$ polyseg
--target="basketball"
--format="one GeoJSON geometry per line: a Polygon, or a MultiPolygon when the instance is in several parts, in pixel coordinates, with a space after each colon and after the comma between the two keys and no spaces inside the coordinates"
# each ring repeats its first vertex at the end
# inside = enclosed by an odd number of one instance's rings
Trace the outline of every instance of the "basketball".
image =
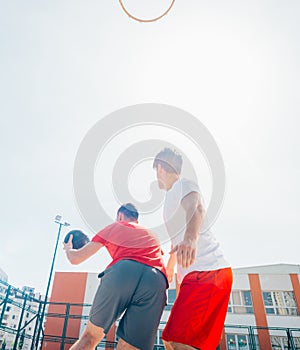
{"type": "Polygon", "coordinates": [[[81,248],[89,242],[90,242],[90,240],[88,236],[80,230],[72,230],[68,232],[64,239],[64,243],[66,243],[69,241],[70,237],[71,234],[73,237],[72,241],[73,249],[79,249],[81,248]]]}

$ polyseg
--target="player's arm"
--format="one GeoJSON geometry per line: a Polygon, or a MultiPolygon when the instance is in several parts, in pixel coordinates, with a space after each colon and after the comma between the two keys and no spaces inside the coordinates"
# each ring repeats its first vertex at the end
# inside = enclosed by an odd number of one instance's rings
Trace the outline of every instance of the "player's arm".
{"type": "Polygon", "coordinates": [[[89,258],[96,253],[99,249],[103,247],[103,244],[99,242],[90,242],[85,245],[81,248],[77,250],[78,249],[73,249],[72,242],[72,236],[71,234],[69,241],[66,243],[64,243],[64,249],[66,253],[66,255],[71,264],[76,265],[80,264],[81,263],[89,258]]]}
{"type": "Polygon", "coordinates": [[[193,264],[195,260],[196,254],[197,241],[199,237],[200,228],[203,222],[204,214],[203,208],[200,199],[199,192],[191,192],[183,198],[181,202],[182,207],[185,211],[186,217],[186,229],[183,241],[176,246],[171,252],[177,251],[177,263],[183,267],[186,268],[193,264]]]}
{"type": "MultiPolygon", "coordinates": [[[[166,266],[166,270],[169,283],[171,283],[174,277],[174,271],[177,260],[176,259],[176,253],[170,253],[170,255],[166,266]]],[[[171,246],[171,251],[173,248],[173,246],[171,246]]]]}

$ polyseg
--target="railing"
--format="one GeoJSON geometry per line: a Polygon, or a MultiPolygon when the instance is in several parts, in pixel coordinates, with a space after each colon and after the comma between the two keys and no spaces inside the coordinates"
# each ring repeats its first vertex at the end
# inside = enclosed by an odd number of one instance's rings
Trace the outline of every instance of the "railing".
{"type": "MultiPolygon", "coordinates": [[[[284,349],[291,350],[300,350],[300,328],[272,327],[261,327],[257,326],[235,325],[225,325],[225,332],[227,336],[232,333],[238,336],[247,336],[247,344],[243,344],[243,346],[233,346],[232,349],[257,350],[264,350],[263,347],[260,347],[258,336],[258,331],[266,331],[270,334],[271,340],[272,349],[276,349],[280,350],[284,349]],[[272,336],[281,338],[286,341],[281,345],[277,345],[272,342],[272,336]]],[[[227,349],[230,350],[231,349],[230,344],[227,343],[227,349]]]]}
{"type": "MultiPolygon", "coordinates": [[[[42,320],[42,312],[44,301],[36,298],[12,286],[5,282],[0,280],[0,350],[23,350],[52,349],[67,350],[78,338],[78,333],[82,331],[88,319],[90,304],[54,303],[46,302],[46,327],[44,327],[44,320],[42,320]],[[48,326],[51,322],[55,325],[60,325],[53,334],[47,333],[48,326]],[[38,330],[42,322],[42,334],[38,337],[38,330]]],[[[226,338],[226,346],[228,350],[232,349],[255,350],[266,350],[259,346],[258,335],[259,331],[267,329],[270,335],[274,334],[284,339],[284,344],[280,347],[272,344],[272,349],[280,349],[300,350],[300,328],[272,327],[263,327],[239,325],[225,325],[225,330],[227,337],[232,334],[235,336],[232,345],[226,338]],[[237,337],[245,337],[247,343],[243,344],[234,343],[237,337]]],[[[110,341],[105,339],[98,344],[97,349],[115,349],[117,345],[117,341],[110,341]]],[[[165,349],[157,335],[157,343],[154,348],[156,350],[165,349]]],[[[165,323],[161,322],[160,330],[164,328],[165,323]]]]}

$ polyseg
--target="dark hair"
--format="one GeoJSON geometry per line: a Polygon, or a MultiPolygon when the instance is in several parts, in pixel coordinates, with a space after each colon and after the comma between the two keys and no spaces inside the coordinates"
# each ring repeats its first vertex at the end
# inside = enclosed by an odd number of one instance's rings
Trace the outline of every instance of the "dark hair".
{"type": "Polygon", "coordinates": [[[165,148],[157,154],[154,160],[153,165],[153,169],[157,169],[159,163],[161,166],[166,172],[179,174],[181,173],[182,163],[182,156],[176,150],[172,150],[169,148],[165,148]]]}
{"type": "Polygon", "coordinates": [[[128,219],[132,219],[137,221],[139,216],[138,210],[136,208],[132,203],[125,203],[127,204],[123,204],[118,210],[117,214],[122,213],[128,219]]]}

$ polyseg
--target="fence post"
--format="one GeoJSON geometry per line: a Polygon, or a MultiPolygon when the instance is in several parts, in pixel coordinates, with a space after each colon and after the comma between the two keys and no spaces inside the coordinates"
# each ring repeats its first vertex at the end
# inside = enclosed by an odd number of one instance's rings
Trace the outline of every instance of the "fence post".
{"type": "Polygon", "coordinates": [[[64,350],[65,339],[67,330],[68,322],[70,311],[70,306],[69,302],[66,306],[66,313],[64,323],[62,335],[62,341],[60,346],[60,350],[64,350]]]}
{"type": "MultiPolygon", "coordinates": [[[[18,325],[17,333],[15,339],[13,347],[13,350],[16,350],[17,348],[20,332],[21,326],[22,328],[22,323],[24,314],[27,301],[28,296],[29,295],[25,294],[24,301],[22,307],[22,309],[20,319],[18,325]]],[[[23,292],[22,295],[23,297],[23,292]]]]}
{"type": "Polygon", "coordinates": [[[10,293],[11,290],[11,286],[9,285],[7,289],[5,298],[2,305],[2,310],[0,320],[0,327],[2,326],[2,322],[3,320],[6,308],[10,293]]]}
{"type": "Polygon", "coordinates": [[[292,334],[289,328],[286,329],[288,341],[288,349],[295,350],[296,350],[296,349],[293,338],[292,334]]]}
{"type": "Polygon", "coordinates": [[[251,350],[256,350],[256,345],[254,336],[253,327],[251,326],[248,327],[249,333],[249,345],[251,350]]]}
{"type": "Polygon", "coordinates": [[[35,340],[36,334],[40,319],[41,308],[42,306],[41,302],[39,302],[39,307],[36,320],[35,325],[34,332],[32,338],[31,346],[30,350],[34,350],[35,340]]]}

